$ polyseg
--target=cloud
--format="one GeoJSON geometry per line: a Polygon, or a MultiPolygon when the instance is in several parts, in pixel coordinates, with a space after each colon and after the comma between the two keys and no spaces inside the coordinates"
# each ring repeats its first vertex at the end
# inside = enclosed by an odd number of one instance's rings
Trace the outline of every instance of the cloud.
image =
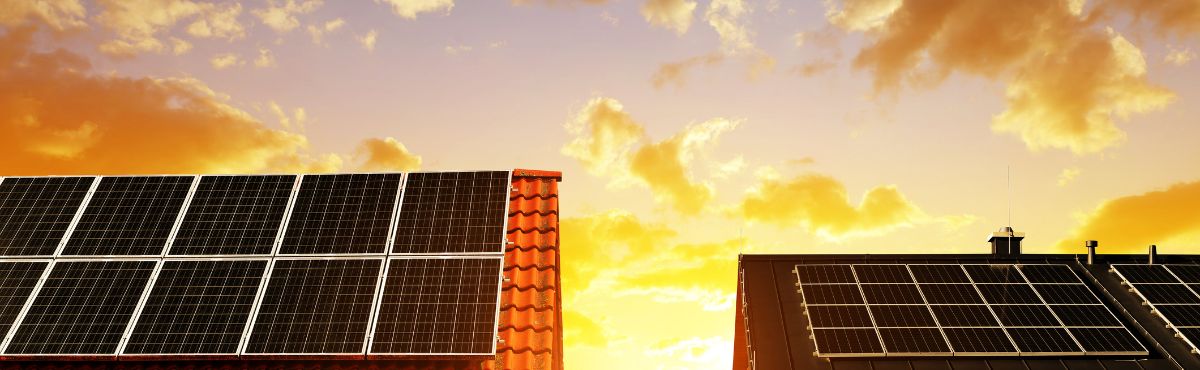
{"type": "Polygon", "coordinates": [[[1194,60],[1197,55],[1188,48],[1178,48],[1170,47],[1168,53],[1164,59],[1165,62],[1176,66],[1183,66],[1194,60]]]}
{"type": "Polygon", "coordinates": [[[1200,181],[1178,183],[1164,189],[1107,200],[1083,217],[1079,225],[1065,238],[1056,244],[1061,251],[1079,251],[1085,240],[1098,240],[1105,253],[1144,253],[1150,244],[1178,247],[1174,253],[1186,252],[1185,248],[1195,247],[1200,241],[1200,212],[1195,212],[1200,206],[1200,181]]]}
{"type": "Polygon", "coordinates": [[[563,326],[563,342],[569,343],[573,346],[589,346],[599,348],[606,348],[609,342],[605,327],[601,325],[587,315],[568,308],[563,310],[562,314],[563,326]]]}
{"type": "Polygon", "coordinates": [[[619,185],[638,183],[650,189],[657,202],[669,205],[675,210],[688,215],[698,215],[713,198],[714,192],[711,185],[694,179],[690,170],[693,160],[716,143],[721,135],[737,127],[741,121],[717,118],[689,126],[669,139],[652,143],[645,135],[643,126],[632,119],[620,102],[609,98],[598,97],[593,99],[566,124],[567,131],[575,137],[562,148],[562,153],[577,160],[589,173],[610,178],[610,184],[619,185]]]}
{"type": "Polygon", "coordinates": [[[826,238],[836,239],[850,236],[879,234],[896,228],[910,225],[926,218],[918,207],[910,201],[893,185],[877,186],[866,191],[857,205],[852,203],[844,185],[832,177],[820,174],[807,174],[783,180],[771,170],[760,172],[759,181],[733,210],[733,214],[747,221],[771,224],[783,227],[800,226],[826,238]]]}
{"type": "Polygon", "coordinates": [[[875,93],[894,92],[905,84],[920,88],[936,86],[955,72],[1005,81],[1006,110],[993,117],[992,128],[997,132],[1018,135],[1032,151],[1048,148],[1070,150],[1078,154],[1094,153],[1119,144],[1124,138],[1124,132],[1117,128],[1113,118],[1161,109],[1174,99],[1172,92],[1147,82],[1144,58],[1139,49],[1116,32],[1096,27],[1097,16],[1081,15],[1082,9],[1065,2],[1032,3],[991,0],[960,2],[901,2],[893,0],[857,0],[840,3],[827,2],[827,19],[844,30],[864,32],[869,44],[854,58],[854,67],[873,73],[875,93]]]}
{"type": "Polygon", "coordinates": [[[664,86],[671,85],[680,88],[684,86],[686,82],[688,72],[700,66],[704,66],[711,67],[720,64],[724,59],[724,54],[717,52],[704,55],[693,57],[677,62],[662,64],[656,72],[651,78],[652,85],[656,88],[663,88],[664,86]]]}
{"type": "Polygon", "coordinates": [[[262,68],[273,67],[277,65],[274,57],[270,49],[264,48],[259,48],[259,56],[255,59],[254,63],[255,67],[262,68]]]}
{"type": "Polygon", "coordinates": [[[256,9],[251,12],[259,18],[262,23],[280,34],[288,33],[298,27],[301,24],[295,15],[311,13],[323,5],[323,0],[310,0],[297,2],[296,0],[285,0],[282,3],[276,0],[267,0],[267,8],[256,9]]]}
{"type": "Polygon", "coordinates": [[[241,4],[233,3],[222,7],[218,6],[214,6],[207,13],[205,17],[195,21],[188,26],[186,30],[189,35],[201,38],[220,38],[231,40],[241,38],[245,36],[244,28],[237,19],[243,10],[241,4]]]}
{"type": "Polygon", "coordinates": [[[31,49],[34,28],[15,28],[0,37],[0,158],[0,173],[15,175],[190,173],[314,172],[334,171],[341,167],[341,155],[311,155],[307,138],[300,134],[268,127],[248,113],[228,104],[228,97],[213,91],[201,81],[189,78],[131,78],[91,72],[90,62],[85,57],[62,50],[41,53],[31,49]]]}
{"type": "Polygon", "coordinates": [[[378,34],[377,30],[372,29],[369,32],[362,36],[357,38],[360,44],[365,49],[369,52],[373,52],[375,50],[378,34]]]}
{"type": "Polygon", "coordinates": [[[18,1],[6,2],[5,6],[0,6],[0,24],[10,28],[25,25],[28,20],[35,19],[42,21],[55,31],[63,31],[86,27],[86,9],[79,0],[44,0],[42,1],[18,1]]]}
{"type": "Polygon", "coordinates": [[[1187,36],[1200,33],[1200,3],[1193,0],[1157,0],[1151,1],[1129,0],[1101,0],[1096,7],[1102,11],[1109,9],[1131,13],[1136,22],[1149,23],[1151,27],[1161,35],[1187,36]]]}
{"type": "Polygon", "coordinates": [[[177,56],[185,54],[193,48],[192,44],[185,40],[173,37],[168,40],[172,43],[171,44],[172,53],[177,56]]]}
{"type": "Polygon", "coordinates": [[[314,44],[323,45],[323,41],[322,40],[324,35],[335,32],[345,25],[345,20],[341,18],[337,18],[326,22],[322,25],[311,25],[307,26],[307,31],[310,35],[314,44]]]}
{"type": "Polygon", "coordinates": [[[614,16],[608,11],[602,11],[599,16],[601,19],[603,21],[614,27],[618,27],[620,23],[620,19],[614,16]]]}
{"type": "Polygon", "coordinates": [[[464,54],[473,50],[473,47],[468,45],[449,45],[444,47],[444,52],[449,55],[457,55],[464,54]]]}
{"type": "Polygon", "coordinates": [[[1068,185],[1074,181],[1077,176],[1082,172],[1078,167],[1072,167],[1070,168],[1066,168],[1062,170],[1058,177],[1057,184],[1060,187],[1064,187],[1068,185]]]}
{"type": "Polygon", "coordinates": [[[270,111],[277,119],[281,127],[288,131],[304,132],[307,121],[307,112],[301,107],[296,107],[290,115],[275,101],[269,101],[267,106],[270,111]]]}
{"type": "Polygon", "coordinates": [[[653,25],[674,31],[677,35],[682,35],[686,33],[691,25],[692,15],[697,6],[696,1],[682,0],[646,0],[641,7],[641,13],[647,22],[653,25]]]}
{"type": "Polygon", "coordinates": [[[562,270],[562,285],[574,287],[565,292],[569,296],[586,291],[597,277],[607,271],[616,271],[630,261],[636,261],[655,255],[678,233],[661,224],[644,223],[635,215],[625,210],[610,210],[581,217],[563,218],[561,224],[562,229],[573,231],[561,235],[561,245],[572,245],[574,252],[569,256],[563,255],[563,264],[573,268],[562,270]]]}
{"type": "Polygon", "coordinates": [[[454,8],[454,0],[375,0],[376,3],[381,4],[385,3],[391,6],[394,13],[402,18],[415,19],[417,15],[422,13],[443,12],[447,14],[454,8]]]}
{"type": "Polygon", "coordinates": [[[714,336],[705,338],[694,337],[680,340],[645,350],[648,354],[661,359],[669,359],[696,367],[704,367],[716,364],[725,364],[732,363],[733,354],[730,350],[734,345],[729,338],[721,336],[714,336]]]}
{"type": "Polygon", "coordinates": [[[245,61],[240,58],[241,57],[234,53],[223,53],[216,55],[210,59],[210,63],[214,69],[220,70],[235,66],[244,65],[245,61]]]}
{"type": "Polygon", "coordinates": [[[373,138],[362,141],[355,156],[360,162],[359,168],[364,171],[413,171],[419,169],[422,161],[421,157],[410,152],[402,143],[391,137],[384,138],[373,138]]]}

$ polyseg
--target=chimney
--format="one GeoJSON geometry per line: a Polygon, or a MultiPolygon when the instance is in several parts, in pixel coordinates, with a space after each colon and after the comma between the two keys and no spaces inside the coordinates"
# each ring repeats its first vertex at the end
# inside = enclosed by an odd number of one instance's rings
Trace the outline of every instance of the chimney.
{"type": "Polygon", "coordinates": [[[1085,247],[1088,249],[1087,262],[1090,265],[1094,264],[1096,257],[1096,249],[1098,246],[1098,242],[1095,240],[1089,240],[1085,242],[1085,247]]]}
{"type": "Polygon", "coordinates": [[[1152,265],[1156,263],[1157,252],[1157,248],[1156,245],[1150,245],[1149,247],[1148,260],[1148,264],[1152,265]]]}
{"type": "Polygon", "coordinates": [[[1019,232],[1014,232],[1011,227],[1004,227],[991,234],[988,241],[991,245],[991,254],[1002,256],[1013,256],[1021,254],[1021,242],[1024,238],[1026,234],[1019,232]]]}

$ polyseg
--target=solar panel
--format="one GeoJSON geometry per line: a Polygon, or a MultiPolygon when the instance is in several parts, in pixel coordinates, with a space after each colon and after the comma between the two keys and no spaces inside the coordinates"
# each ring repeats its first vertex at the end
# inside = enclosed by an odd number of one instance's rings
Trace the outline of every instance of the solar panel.
{"type": "Polygon", "coordinates": [[[277,259],[272,268],[267,286],[244,352],[248,354],[332,354],[363,353],[375,291],[383,259],[366,259],[277,259]]]}
{"type": "Polygon", "coordinates": [[[48,277],[39,291],[4,352],[13,355],[44,355],[115,354],[126,328],[157,262],[152,260],[86,261],[60,261],[54,264],[48,277]]]}
{"type": "Polygon", "coordinates": [[[1149,353],[1116,316],[1067,265],[894,265],[813,264],[796,266],[794,270],[819,356],[908,356],[1143,355],[1149,353]],[[1096,336],[1079,341],[1074,333],[1096,336]],[[874,329],[879,338],[868,338],[874,329]]]}
{"type": "Polygon", "coordinates": [[[1200,351],[1200,336],[1200,302],[1194,289],[1185,283],[1194,280],[1196,272],[1200,271],[1196,265],[1148,265],[1114,264],[1111,269],[1127,283],[1141,297],[1149,304],[1153,312],[1157,314],[1184,339],[1186,344],[1192,347],[1193,351],[1200,351]]]}
{"type": "Polygon", "coordinates": [[[82,216],[69,238],[62,254],[79,256],[130,255],[161,255],[195,178],[194,176],[147,176],[143,177],[102,177],[82,216]]]}
{"type": "Polygon", "coordinates": [[[485,171],[481,172],[457,172],[411,173],[407,178],[398,219],[393,253],[503,253],[506,213],[509,197],[510,171],[485,171]]]}
{"type": "Polygon", "coordinates": [[[401,174],[339,174],[335,175],[307,175],[302,178],[279,254],[349,254],[377,253],[381,254],[385,252],[396,202],[400,188],[401,174]]]}
{"type": "Polygon", "coordinates": [[[0,179],[0,256],[50,256],[54,253],[93,183],[94,177],[60,177],[26,178],[15,177],[0,179]]]}
{"type": "Polygon", "coordinates": [[[456,258],[394,258],[390,260],[369,354],[429,354],[494,356],[498,306],[497,293],[501,268],[501,257],[456,258]]]}
{"type": "Polygon", "coordinates": [[[263,255],[270,254],[283,221],[296,179],[295,175],[277,175],[273,176],[205,176],[201,178],[170,249],[170,255],[228,255],[251,254],[263,255]]]}
{"type": "Polygon", "coordinates": [[[8,333],[22,308],[27,301],[49,263],[45,262],[0,261],[0,333],[8,333]]]}
{"type": "Polygon", "coordinates": [[[171,260],[165,261],[134,327],[122,354],[236,354],[248,322],[252,306],[268,263],[267,259],[223,260],[171,260]]]}

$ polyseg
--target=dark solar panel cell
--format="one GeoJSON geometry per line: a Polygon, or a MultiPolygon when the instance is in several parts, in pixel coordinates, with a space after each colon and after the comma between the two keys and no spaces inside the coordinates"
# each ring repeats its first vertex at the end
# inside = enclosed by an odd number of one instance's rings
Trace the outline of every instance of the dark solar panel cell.
{"type": "Polygon", "coordinates": [[[1155,309],[1175,326],[1200,326],[1200,305],[1155,305],[1155,309]]]}
{"type": "Polygon", "coordinates": [[[852,284],[856,283],[855,277],[850,265],[796,265],[796,271],[799,281],[803,284],[813,284],[836,283],[852,284]]]}
{"type": "Polygon", "coordinates": [[[280,254],[385,253],[390,226],[402,174],[363,174],[307,175],[303,177],[280,250],[280,254]]]}
{"type": "Polygon", "coordinates": [[[980,304],[984,303],[982,299],[974,286],[969,284],[921,284],[920,288],[929,304],[980,304]]]}
{"type": "Polygon", "coordinates": [[[931,307],[939,322],[944,327],[977,327],[998,326],[1000,325],[991,311],[987,306],[981,305],[934,305],[929,307],[931,307]]]}
{"type": "Polygon", "coordinates": [[[500,253],[504,251],[504,223],[506,219],[505,210],[509,200],[510,186],[508,171],[410,173],[407,179],[397,224],[394,253],[500,253]]]}
{"type": "Polygon", "coordinates": [[[926,306],[908,305],[874,305],[869,307],[875,321],[877,327],[937,327],[933,317],[926,306]]]}
{"type": "Polygon", "coordinates": [[[1200,345],[1200,328],[1176,328],[1193,346],[1200,345]]]}
{"type": "Polygon", "coordinates": [[[276,260],[246,349],[246,353],[259,354],[315,354],[362,353],[372,304],[382,259],[321,259],[317,260],[276,260]]]}
{"type": "Polygon", "coordinates": [[[1076,274],[1067,265],[1020,265],[1020,270],[1031,283],[1083,283],[1076,274]]]}
{"type": "Polygon", "coordinates": [[[978,287],[983,296],[989,304],[1040,304],[1042,302],[1037,295],[1029,285],[1021,284],[977,284],[978,287]]]}
{"type": "Polygon", "coordinates": [[[1181,280],[1186,283],[1200,283],[1200,266],[1194,265],[1164,265],[1181,280]]]}
{"type": "Polygon", "coordinates": [[[855,265],[854,268],[860,283],[912,283],[913,280],[905,265],[855,265]]]}
{"type": "Polygon", "coordinates": [[[1012,343],[1005,333],[1003,329],[997,328],[946,328],[944,332],[950,344],[955,352],[960,353],[999,353],[1010,354],[1016,351],[1012,343]]]}
{"type": "Polygon", "coordinates": [[[910,268],[917,281],[921,283],[970,283],[970,281],[960,265],[909,265],[910,268]]]}
{"type": "Polygon", "coordinates": [[[1046,306],[1038,305],[993,305],[992,308],[1004,326],[1061,326],[1055,318],[1051,312],[1046,306]]]}
{"type": "Polygon", "coordinates": [[[863,304],[863,298],[858,286],[851,284],[842,284],[838,285],[802,285],[803,295],[807,304],[863,304]]]}
{"type": "Polygon", "coordinates": [[[114,354],[132,315],[157,262],[152,261],[60,261],[54,265],[50,274],[16,332],[5,353],[11,354],[114,354]]]}
{"type": "Polygon", "coordinates": [[[1025,280],[1014,265],[963,265],[975,283],[1025,283],[1025,280]]]}
{"type": "Polygon", "coordinates": [[[1070,328],[1069,330],[1086,352],[1111,352],[1134,353],[1145,353],[1146,349],[1129,331],[1124,328],[1070,328]]]}
{"type": "Polygon", "coordinates": [[[270,254],[285,214],[296,176],[290,175],[273,176],[203,176],[188,207],[170,251],[170,255],[223,255],[246,254],[270,254]]]}
{"type": "Polygon", "coordinates": [[[87,205],[62,254],[67,255],[160,255],[163,249],[194,180],[194,176],[147,176],[143,177],[105,177],[101,179],[96,191],[87,205]]]}
{"type": "Polygon", "coordinates": [[[5,262],[0,262],[0,333],[8,333],[8,332],[23,306],[27,301],[35,286],[49,262],[5,262]]]}
{"type": "Polygon", "coordinates": [[[851,354],[882,354],[883,350],[875,329],[814,329],[813,331],[816,348],[819,354],[824,355],[851,354]]]}
{"type": "Polygon", "coordinates": [[[808,314],[811,326],[815,328],[848,327],[873,327],[871,319],[866,306],[807,306],[808,314]]]}
{"type": "Polygon", "coordinates": [[[1175,277],[1161,265],[1112,265],[1129,283],[1180,283],[1175,277]]]}
{"type": "Polygon", "coordinates": [[[1185,284],[1134,284],[1134,286],[1151,304],[1195,304],[1200,303],[1200,297],[1197,297],[1185,284]]]}
{"type": "Polygon", "coordinates": [[[190,260],[186,261],[165,261],[124,351],[127,354],[235,354],[248,321],[252,306],[267,265],[268,260],[190,260]]]}
{"type": "Polygon", "coordinates": [[[50,256],[56,250],[94,180],[94,177],[51,177],[49,178],[4,178],[0,184],[0,255],[9,256],[50,256]]]}
{"type": "Polygon", "coordinates": [[[1033,284],[1035,288],[1047,304],[1100,304],[1101,302],[1090,290],[1086,285],[1080,284],[1033,284]]]}
{"type": "Polygon", "coordinates": [[[501,259],[497,258],[434,258],[392,259],[389,266],[374,336],[370,352],[382,354],[492,354],[496,333],[497,294],[500,281],[501,259]]]}
{"type": "Polygon", "coordinates": [[[870,285],[861,285],[868,304],[923,304],[924,302],[915,284],[872,284],[870,285]]]}
{"type": "Polygon", "coordinates": [[[888,353],[911,353],[916,354],[939,353],[948,353],[950,351],[945,339],[939,330],[935,328],[905,328],[901,329],[880,329],[880,336],[888,353]]]}
{"type": "Polygon", "coordinates": [[[1102,305],[1055,305],[1050,307],[1055,313],[1065,326],[1122,326],[1121,322],[1113,315],[1109,309],[1102,305]]]}
{"type": "Polygon", "coordinates": [[[1006,329],[1018,347],[1021,352],[1038,353],[1074,353],[1081,351],[1065,329],[1057,328],[1008,328],[1006,329]]]}

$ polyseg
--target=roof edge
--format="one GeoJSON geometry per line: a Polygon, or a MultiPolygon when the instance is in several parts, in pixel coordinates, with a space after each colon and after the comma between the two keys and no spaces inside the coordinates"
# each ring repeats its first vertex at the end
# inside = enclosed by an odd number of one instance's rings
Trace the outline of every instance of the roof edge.
{"type": "Polygon", "coordinates": [[[560,171],[537,170],[529,169],[522,169],[518,168],[513,170],[513,177],[552,178],[557,181],[562,181],[562,172],[560,171]]]}

